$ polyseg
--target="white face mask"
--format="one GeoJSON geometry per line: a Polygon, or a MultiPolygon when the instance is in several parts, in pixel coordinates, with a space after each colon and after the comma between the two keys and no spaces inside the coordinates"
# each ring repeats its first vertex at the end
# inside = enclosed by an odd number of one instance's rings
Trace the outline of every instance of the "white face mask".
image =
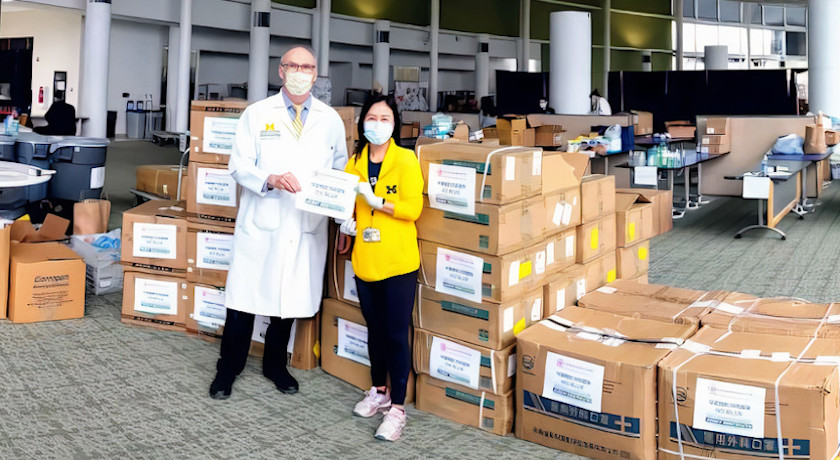
{"type": "Polygon", "coordinates": [[[394,125],[387,122],[373,121],[364,121],[364,136],[371,144],[378,145],[382,145],[389,141],[393,133],[394,125]]]}
{"type": "Polygon", "coordinates": [[[314,78],[312,74],[301,72],[286,72],[285,75],[284,86],[289,93],[294,96],[302,96],[311,90],[314,82],[314,78]]]}

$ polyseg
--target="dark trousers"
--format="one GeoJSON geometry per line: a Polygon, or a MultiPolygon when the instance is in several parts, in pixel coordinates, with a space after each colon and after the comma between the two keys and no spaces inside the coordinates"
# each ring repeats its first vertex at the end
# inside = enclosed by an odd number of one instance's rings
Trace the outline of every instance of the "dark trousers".
{"type": "MultiPolygon", "coordinates": [[[[250,348],[255,316],[254,314],[228,309],[222,337],[220,357],[217,363],[217,372],[232,381],[241,373],[245,366],[250,348]]],[[[266,332],[263,362],[263,372],[266,377],[274,378],[277,373],[286,371],[287,359],[287,347],[294,318],[287,318],[271,317],[271,322],[266,332]]]]}
{"type": "Polygon", "coordinates": [[[385,386],[389,375],[391,380],[391,399],[393,404],[402,405],[405,401],[409,372],[411,368],[411,357],[409,339],[409,329],[415,298],[417,283],[417,270],[407,274],[395,276],[381,281],[367,282],[356,278],[357,286],[362,312],[368,327],[368,350],[371,363],[371,375],[373,386],[385,386]]]}

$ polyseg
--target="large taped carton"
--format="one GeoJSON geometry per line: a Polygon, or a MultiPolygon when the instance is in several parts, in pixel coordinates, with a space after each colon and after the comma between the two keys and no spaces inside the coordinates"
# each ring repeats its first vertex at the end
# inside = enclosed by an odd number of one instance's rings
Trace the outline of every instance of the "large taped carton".
{"type": "Polygon", "coordinates": [[[234,99],[218,101],[202,100],[192,101],[190,115],[190,161],[197,161],[206,163],[227,164],[234,148],[236,130],[238,119],[248,105],[247,101],[234,99]]]}
{"type": "Polygon", "coordinates": [[[628,247],[621,247],[616,250],[617,262],[617,275],[618,279],[632,279],[640,277],[648,273],[650,260],[650,240],[645,240],[628,247]]]}
{"type": "Polygon", "coordinates": [[[615,252],[613,251],[599,257],[591,261],[581,265],[584,271],[585,280],[585,289],[587,293],[595,290],[617,279],[617,261],[615,252]]]}
{"type": "Polygon", "coordinates": [[[152,327],[165,330],[184,331],[187,311],[192,309],[187,302],[187,297],[188,284],[184,276],[161,275],[125,270],[124,275],[124,286],[121,322],[152,327]]]}
{"type": "Polygon", "coordinates": [[[544,319],[567,307],[576,305],[576,302],[586,294],[586,274],[583,265],[574,265],[548,278],[544,287],[544,304],[543,319],[544,319]]]}
{"type": "Polygon", "coordinates": [[[516,416],[516,437],[595,459],[655,459],[657,439],[657,363],[696,331],[696,324],[680,325],[627,317],[573,307],[569,307],[524,331],[517,337],[516,416]]]}
{"type": "Polygon", "coordinates": [[[616,193],[616,223],[617,227],[616,240],[617,247],[621,248],[636,244],[642,241],[648,240],[656,236],[654,225],[654,213],[655,211],[653,203],[643,202],[644,198],[637,194],[616,193]]]}
{"type": "Polygon", "coordinates": [[[183,276],[187,268],[187,224],[184,203],[167,200],[151,200],[123,213],[121,256],[121,262],[135,270],[143,270],[151,272],[167,272],[183,276]]]}
{"type": "Polygon", "coordinates": [[[776,458],[795,459],[835,459],[838,455],[838,427],[840,423],[840,385],[838,372],[840,341],[831,339],[756,334],[704,327],[697,334],[659,363],[659,459],[704,458],[739,460],[776,458]]]}
{"type": "MultiPolygon", "coordinates": [[[[168,199],[181,199],[186,198],[185,191],[182,187],[181,197],[176,197],[178,182],[178,177],[180,169],[178,165],[144,165],[136,167],[136,190],[153,194],[168,199]]],[[[186,176],[187,170],[185,167],[182,171],[182,181],[186,176]]]]}
{"type": "Polygon", "coordinates": [[[806,337],[840,338],[840,304],[811,303],[799,299],[781,298],[759,299],[743,294],[733,293],[724,298],[724,302],[701,318],[701,324],[731,331],[761,333],[771,335],[784,335],[806,337]]]}
{"type": "Polygon", "coordinates": [[[234,222],[238,211],[240,188],[226,165],[222,165],[207,163],[201,163],[191,160],[189,164],[188,183],[186,190],[186,211],[202,219],[227,223],[234,222]]]}
{"type": "Polygon", "coordinates": [[[416,408],[459,423],[472,426],[500,435],[504,435],[512,432],[514,413],[514,395],[512,390],[503,395],[499,395],[466,387],[432,378],[422,373],[417,379],[417,398],[415,404],[416,408]]]}
{"type": "Polygon", "coordinates": [[[233,228],[211,224],[188,222],[187,227],[187,260],[188,264],[186,273],[188,281],[195,283],[201,283],[219,287],[225,286],[233,252],[233,228]]]}
{"type": "Polygon", "coordinates": [[[598,174],[583,176],[581,183],[581,198],[582,202],[581,211],[581,222],[585,224],[615,213],[616,207],[615,194],[616,190],[615,185],[615,177],[598,174]]]}
{"type": "Polygon", "coordinates": [[[599,219],[585,223],[577,227],[577,240],[576,263],[586,263],[606,254],[615,251],[616,247],[616,218],[615,214],[609,214],[599,219]]]}

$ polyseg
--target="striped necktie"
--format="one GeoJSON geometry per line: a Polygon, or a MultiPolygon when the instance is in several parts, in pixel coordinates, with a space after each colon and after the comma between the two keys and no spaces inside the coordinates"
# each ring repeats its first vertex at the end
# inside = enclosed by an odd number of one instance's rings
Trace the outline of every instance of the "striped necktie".
{"type": "Polygon", "coordinates": [[[303,127],[302,119],[301,118],[301,114],[303,109],[303,105],[299,105],[293,104],[296,112],[296,116],[292,124],[292,127],[296,138],[299,139],[301,135],[303,127]]]}

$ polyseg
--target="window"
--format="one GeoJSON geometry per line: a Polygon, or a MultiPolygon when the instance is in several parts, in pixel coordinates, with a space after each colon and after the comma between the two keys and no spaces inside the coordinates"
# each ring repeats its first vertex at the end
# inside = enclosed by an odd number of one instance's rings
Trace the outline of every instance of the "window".
{"type": "Polygon", "coordinates": [[[784,26],[784,15],[785,11],[784,7],[774,6],[764,6],[764,25],[780,26],[784,26]]]}
{"type": "Polygon", "coordinates": [[[695,4],[695,0],[683,0],[683,16],[692,18],[696,17],[695,4]]]}
{"type": "Polygon", "coordinates": [[[721,0],[720,5],[720,22],[728,22],[741,23],[741,4],[740,2],[725,0],[721,0]]]}
{"type": "Polygon", "coordinates": [[[718,20],[717,0],[697,0],[697,17],[703,19],[707,19],[718,20]]]}
{"type": "Polygon", "coordinates": [[[788,25],[797,26],[806,26],[806,22],[807,12],[806,8],[788,7],[785,12],[786,22],[788,25]]]}

